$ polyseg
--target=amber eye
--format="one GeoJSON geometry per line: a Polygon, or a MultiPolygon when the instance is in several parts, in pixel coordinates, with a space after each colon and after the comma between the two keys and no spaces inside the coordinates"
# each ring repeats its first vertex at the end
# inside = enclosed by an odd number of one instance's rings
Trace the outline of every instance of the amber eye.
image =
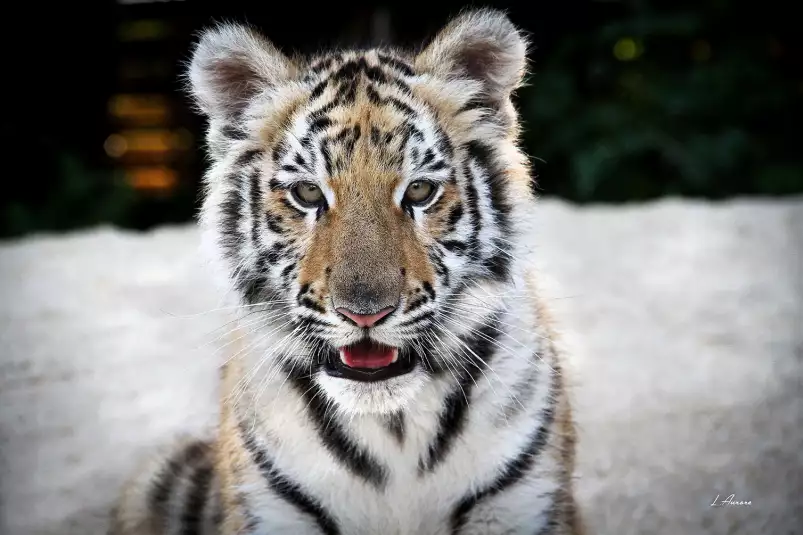
{"type": "Polygon", "coordinates": [[[411,183],[407,188],[404,195],[403,202],[412,205],[421,205],[425,204],[432,199],[436,191],[435,185],[431,182],[420,180],[411,183]]]}
{"type": "Polygon", "coordinates": [[[294,197],[302,206],[309,207],[320,206],[324,201],[324,194],[318,186],[310,182],[302,182],[295,185],[291,190],[294,197]]]}

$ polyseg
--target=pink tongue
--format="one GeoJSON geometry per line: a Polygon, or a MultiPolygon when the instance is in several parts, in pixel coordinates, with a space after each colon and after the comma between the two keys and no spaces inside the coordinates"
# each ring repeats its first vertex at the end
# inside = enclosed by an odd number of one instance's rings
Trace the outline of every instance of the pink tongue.
{"type": "Polygon", "coordinates": [[[369,342],[361,342],[354,345],[346,346],[341,349],[344,362],[347,366],[355,368],[381,368],[392,364],[394,356],[395,349],[391,347],[376,345],[369,342]]]}

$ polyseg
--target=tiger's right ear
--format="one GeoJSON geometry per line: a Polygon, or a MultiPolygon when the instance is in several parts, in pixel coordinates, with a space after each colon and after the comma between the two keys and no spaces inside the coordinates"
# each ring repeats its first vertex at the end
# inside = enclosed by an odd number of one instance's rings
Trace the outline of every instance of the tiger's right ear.
{"type": "Polygon", "coordinates": [[[290,79],[295,73],[295,68],[290,60],[271,43],[255,31],[237,24],[226,24],[205,31],[193,52],[188,74],[191,92],[201,112],[211,118],[225,119],[235,117],[242,112],[252,99],[262,91],[290,79]]]}

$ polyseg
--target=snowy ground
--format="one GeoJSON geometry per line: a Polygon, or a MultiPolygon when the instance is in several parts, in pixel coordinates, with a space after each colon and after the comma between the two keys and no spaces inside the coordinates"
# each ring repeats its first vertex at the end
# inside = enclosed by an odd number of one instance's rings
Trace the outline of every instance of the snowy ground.
{"type": "MultiPolygon", "coordinates": [[[[784,201],[743,201],[713,205],[672,201],[640,206],[580,208],[543,200],[535,260],[552,284],[552,301],[574,359],[578,420],[580,429],[578,493],[593,534],[790,534],[803,532],[803,246],[803,198],[784,201]],[[712,500],[733,494],[751,506],[710,507],[712,500]]],[[[176,227],[140,235],[104,229],[62,237],[38,237],[0,247],[0,534],[103,534],[108,506],[139,455],[177,430],[193,432],[210,423],[214,412],[215,369],[214,338],[226,331],[223,312],[202,313],[218,306],[196,255],[197,235],[193,227],[176,227]]]]}

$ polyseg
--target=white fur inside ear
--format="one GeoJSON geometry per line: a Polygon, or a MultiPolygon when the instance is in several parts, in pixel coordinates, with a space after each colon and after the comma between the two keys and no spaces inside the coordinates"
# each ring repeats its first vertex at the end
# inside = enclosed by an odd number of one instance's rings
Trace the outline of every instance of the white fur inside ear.
{"type": "Polygon", "coordinates": [[[503,12],[490,9],[483,9],[466,12],[453,19],[435,38],[432,42],[416,59],[416,68],[422,72],[428,72],[448,78],[456,77],[473,79],[481,82],[488,97],[498,101],[504,101],[523,79],[526,69],[527,42],[520,32],[503,12]]]}
{"type": "Polygon", "coordinates": [[[192,93],[201,111],[211,117],[229,117],[242,111],[256,95],[268,88],[290,79],[295,72],[291,61],[266,39],[253,30],[237,24],[225,24],[205,31],[194,50],[188,73],[192,93]]]}

